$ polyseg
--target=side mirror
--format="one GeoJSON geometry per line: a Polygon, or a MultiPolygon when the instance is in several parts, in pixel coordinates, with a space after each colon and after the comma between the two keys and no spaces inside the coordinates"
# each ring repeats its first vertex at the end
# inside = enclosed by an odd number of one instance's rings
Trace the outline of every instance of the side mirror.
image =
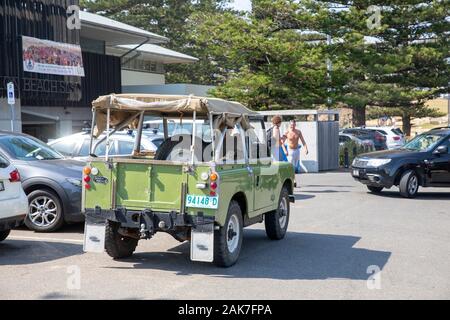
{"type": "Polygon", "coordinates": [[[448,147],[446,146],[439,146],[433,153],[433,154],[438,155],[447,154],[448,152],[448,147]]]}

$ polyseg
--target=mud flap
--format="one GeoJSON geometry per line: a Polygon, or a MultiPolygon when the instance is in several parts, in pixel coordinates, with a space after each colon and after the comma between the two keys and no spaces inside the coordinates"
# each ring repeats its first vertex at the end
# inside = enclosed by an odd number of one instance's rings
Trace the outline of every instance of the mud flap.
{"type": "Polygon", "coordinates": [[[207,262],[213,262],[214,258],[214,223],[209,223],[196,226],[191,229],[191,244],[190,253],[192,261],[207,262]]]}
{"type": "Polygon", "coordinates": [[[106,221],[103,219],[101,219],[87,215],[86,215],[83,250],[84,252],[99,253],[103,253],[105,250],[105,243],[106,221]]]}

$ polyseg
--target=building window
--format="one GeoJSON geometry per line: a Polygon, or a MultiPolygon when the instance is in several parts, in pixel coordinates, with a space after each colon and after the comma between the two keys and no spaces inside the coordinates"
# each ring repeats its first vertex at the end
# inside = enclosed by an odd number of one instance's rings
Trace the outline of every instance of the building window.
{"type": "MultiPolygon", "coordinates": [[[[128,70],[144,72],[151,73],[163,74],[165,73],[164,66],[162,63],[155,62],[142,60],[143,59],[131,59],[133,60],[125,60],[125,62],[122,66],[123,70],[128,70]]],[[[127,57],[123,58],[127,59],[127,57]]]]}

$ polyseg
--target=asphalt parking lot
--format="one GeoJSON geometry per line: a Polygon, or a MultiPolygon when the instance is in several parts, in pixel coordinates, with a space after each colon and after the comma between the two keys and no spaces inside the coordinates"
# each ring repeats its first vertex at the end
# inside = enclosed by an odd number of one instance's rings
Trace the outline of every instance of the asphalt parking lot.
{"type": "Polygon", "coordinates": [[[296,190],[297,202],[292,209],[289,232],[285,240],[273,243],[267,239],[262,224],[245,231],[241,257],[237,265],[229,269],[221,269],[209,264],[189,262],[189,244],[181,244],[165,234],[159,234],[150,241],[142,241],[133,257],[123,261],[113,261],[105,254],[83,254],[82,249],[83,225],[68,226],[57,234],[39,234],[23,229],[13,231],[9,239],[0,244],[0,299],[239,299],[450,299],[450,189],[423,189],[419,197],[413,200],[401,198],[396,190],[384,192],[381,196],[368,193],[365,187],[354,181],[347,172],[301,175],[301,188],[296,190]]]}

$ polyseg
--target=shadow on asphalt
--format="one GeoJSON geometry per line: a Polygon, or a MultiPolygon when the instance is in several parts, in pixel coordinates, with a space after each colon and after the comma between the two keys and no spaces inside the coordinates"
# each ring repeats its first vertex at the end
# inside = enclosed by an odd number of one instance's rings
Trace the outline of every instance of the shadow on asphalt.
{"type": "Polygon", "coordinates": [[[313,195],[308,195],[295,193],[294,196],[296,201],[306,200],[315,198],[315,196],[313,195]]]}
{"type": "MultiPolygon", "coordinates": [[[[77,223],[65,225],[60,229],[51,233],[48,233],[48,235],[57,234],[64,234],[68,233],[75,234],[83,234],[84,232],[84,224],[83,222],[81,223],[77,223]]],[[[19,230],[28,231],[33,234],[35,232],[29,229],[23,224],[22,226],[15,228],[15,230],[19,230]]],[[[41,234],[46,234],[44,233],[38,233],[41,234]]]]}
{"type": "Polygon", "coordinates": [[[302,192],[314,194],[335,193],[348,193],[351,191],[335,190],[324,190],[310,191],[306,191],[302,190],[302,192]]]}
{"type": "Polygon", "coordinates": [[[384,191],[376,195],[370,192],[367,193],[375,197],[388,198],[395,198],[407,200],[411,201],[418,200],[450,200],[450,192],[422,192],[422,194],[419,190],[419,193],[417,197],[413,199],[407,199],[401,196],[399,192],[400,191],[384,191]]]}
{"type": "Polygon", "coordinates": [[[83,248],[81,244],[74,244],[55,242],[36,241],[16,240],[7,240],[0,243],[0,266],[5,265],[23,265],[34,264],[52,261],[72,256],[83,254],[83,248]]]}
{"type": "Polygon", "coordinates": [[[262,230],[245,230],[244,239],[240,259],[236,265],[227,269],[218,268],[211,264],[191,262],[189,258],[189,243],[184,243],[165,252],[139,253],[130,258],[121,261],[130,263],[130,267],[118,267],[118,269],[137,269],[162,270],[175,272],[179,275],[187,275],[200,274],[220,277],[243,278],[263,278],[285,280],[307,280],[337,278],[342,279],[365,280],[370,276],[367,272],[367,267],[375,265],[382,270],[391,256],[391,252],[377,251],[354,247],[361,237],[336,235],[301,233],[289,233],[283,241],[269,241],[262,230]]]}

